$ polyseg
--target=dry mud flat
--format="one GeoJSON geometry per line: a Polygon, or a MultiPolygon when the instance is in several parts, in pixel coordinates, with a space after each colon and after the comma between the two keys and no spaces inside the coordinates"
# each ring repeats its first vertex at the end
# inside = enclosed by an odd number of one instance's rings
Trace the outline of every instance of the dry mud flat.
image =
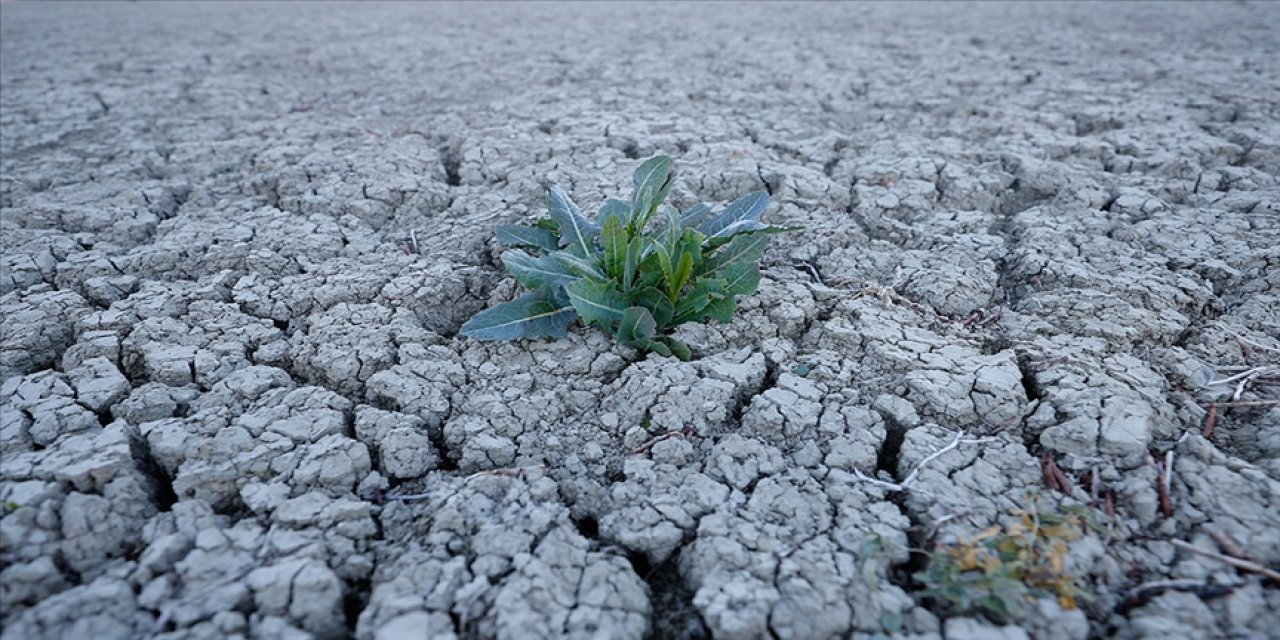
{"type": "Polygon", "coordinates": [[[1178,544],[1280,567],[1280,407],[1270,366],[1280,361],[1280,5],[552,5],[94,5],[3,5],[0,315],[2,638],[15,638],[878,638],[1277,638],[1280,597],[1276,582],[1178,544]],[[514,295],[492,228],[539,214],[544,187],[558,182],[587,207],[625,190],[637,161],[658,152],[674,157],[677,203],[721,202],[761,187],[773,193],[772,221],[809,227],[770,246],[762,285],[731,324],[684,329],[694,361],[644,358],[593,331],[576,330],[563,342],[479,343],[455,336],[471,313],[514,295]],[[938,544],[962,543],[1021,509],[1089,514],[1057,569],[1085,592],[1074,609],[1043,597],[1006,621],[949,610],[914,578],[938,544]]]}

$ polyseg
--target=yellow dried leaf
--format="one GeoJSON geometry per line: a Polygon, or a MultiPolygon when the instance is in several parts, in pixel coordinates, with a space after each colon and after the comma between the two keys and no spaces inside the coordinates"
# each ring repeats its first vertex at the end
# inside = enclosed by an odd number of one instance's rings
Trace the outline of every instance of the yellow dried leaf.
{"type": "Polygon", "coordinates": [[[991,575],[1000,569],[1002,565],[1001,560],[995,555],[988,555],[984,558],[983,565],[984,574],[991,575]]]}
{"type": "Polygon", "coordinates": [[[1072,539],[1074,535],[1074,527],[1067,523],[1060,523],[1052,526],[1042,528],[1041,535],[1047,538],[1053,538],[1072,539]]]}
{"type": "Polygon", "coordinates": [[[1051,566],[1054,573],[1061,574],[1064,569],[1064,556],[1054,553],[1049,556],[1051,566]]]}
{"type": "Polygon", "coordinates": [[[965,547],[962,552],[957,558],[957,565],[961,570],[966,571],[974,569],[978,567],[978,552],[976,548],[972,547],[965,547]]]}
{"type": "Polygon", "coordinates": [[[977,534],[969,543],[972,544],[999,534],[1001,530],[1001,527],[997,525],[993,525],[977,534]]]}
{"type": "Polygon", "coordinates": [[[1075,598],[1070,595],[1061,595],[1058,599],[1060,607],[1065,610],[1073,610],[1077,608],[1077,604],[1075,598]]]}
{"type": "Polygon", "coordinates": [[[1008,538],[998,542],[996,547],[999,552],[1009,554],[1020,554],[1021,549],[1017,538],[1008,538]]]}

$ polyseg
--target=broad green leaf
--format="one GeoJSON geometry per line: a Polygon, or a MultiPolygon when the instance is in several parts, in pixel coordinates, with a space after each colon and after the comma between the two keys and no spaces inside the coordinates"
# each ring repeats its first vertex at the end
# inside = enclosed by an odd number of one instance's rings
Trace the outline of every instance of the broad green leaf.
{"type": "Polygon", "coordinates": [[[701,251],[703,242],[706,238],[702,233],[692,228],[684,228],[682,237],[680,242],[685,249],[695,254],[697,258],[704,252],[701,251]]]}
{"type": "Polygon", "coordinates": [[[547,203],[551,218],[557,225],[561,232],[560,245],[568,247],[570,252],[580,256],[590,256],[593,251],[593,241],[600,229],[584,217],[579,209],[561,187],[555,186],[548,192],[547,203]]]}
{"type": "Polygon", "coordinates": [[[586,278],[593,278],[599,280],[606,280],[608,279],[600,269],[598,265],[594,259],[581,257],[565,251],[558,251],[546,256],[550,259],[561,263],[573,273],[586,278]]]}
{"type": "Polygon", "coordinates": [[[661,270],[657,264],[656,256],[650,256],[650,258],[643,263],[638,275],[636,286],[641,287],[647,287],[660,288],[663,281],[663,276],[661,270]]]}
{"type": "Polygon", "coordinates": [[[603,246],[602,260],[605,272],[609,277],[616,280],[621,278],[626,264],[628,239],[625,230],[622,218],[610,216],[605,220],[601,238],[603,246]]]}
{"type": "Polygon", "coordinates": [[[681,221],[682,226],[687,227],[696,227],[706,220],[711,214],[711,208],[702,202],[691,207],[682,214],[681,221]]]}
{"type": "Polygon", "coordinates": [[[756,220],[739,220],[728,225],[709,237],[713,239],[716,238],[729,237],[740,233],[762,229],[768,226],[756,220]]]}
{"type": "Polygon", "coordinates": [[[667,284],[665,288],[670,297],[670,283],[674,280],[675,274],[675,266],[672,261],[672,256],[668,247],[660,242],[654,242],[653,245],[656,263],[660,270],[663,282],[667,284]]]}
{"type": "Polygon", "coordinates": [[[668,242],[669,246],[674,246],[679,240],[682,234],[683,228],[680,224],[680,215],[677,209],[673,206],[669,204],[663,204],[659,206],[658,210],[667,221],[666,228],[666,232],[668,236],[668,242]]]}
{"type": "Polygon", "coordinates": [[[631,208],[631,204],[615,199],[607,199],[598,211],[596,219],[597,224],[602,228],[606,226],[610,218],[618,218],[623,225],[625,226],[631,208]]]}
{"type": "Polygon", "coordinates": [[[655,210],[651,203],[656,192],[652,186],[644,186],[635,194],[631,211],[629,215],[628,224],[629,232],[636,234],[645,229],[655,210]]]}
{"type": "Polygon", "coordinates": [[[638,341],[651,339],[656,335],[657,325],[656,321],[647,309],[637,306],[632,306],[624,310],[616,334],[617,340],[625,344],[632,344],[638,341]]]}
{"type": "Polygon", "coordinates": [[[723,282],[714,278],[698,278],[676,303],[674,310],[675,314],[673,324],[677,325],[687,321],[695,321],[701,319],[701,312],[714,300],[720,299],[728,295],[723,282]]]}
{"type": "Polygon", "coordinates": [[[572,305],[576,309],[584,324],[598,323],[607,330],[612,331],[617,322],[621,320],[623,312],[629,305],[625,297],[615,289],[612,282],[582,279],[566,284],[564,289],[572,305]]]}
{"type": "Polygon", "coordinates": [[[699,267],[704,261],[703,255],[708,253],[703,245],[704,236],[699,232],[693,229],[684,229],[683,234],[676,246],[678,251],[686,253],[692,257],[694,268],[699,267]]]}
{"type": "Polygon", "coordinates": [[[520,246],[536,248],[546,252],[558,250],[558,237],[553,231],[535,226],[519,224],[499,226],[496,231],[496,239],[502,244],[509,246],[520,246]]]}
{"type": "Polygon", "coordinates": [[[716,274],[724,280],[725,289],[728,293],[736,295],[749,295],[755,293],[761,278],[761,274],[754,263],[742,262],[727,266],[716,274]]]}
{"type": "Polygon", "coordinates": [[[714,253],[700,266],[699,273],[711,273],[733,264],[742,263],[755,263],[761,259],[769,236],[761,234],[738,235],[728,244],[714,253]]]}
{"type": "Polygon", "coordinates": [[[689,280],[692,274],[694,265],[693,254],[683,251],[680,255],[679,261],[675,268],[674,276],[668,283],[668,290],[669,296],[673,301],[689,280]]]}
{"type": "Polygon", "coordinates": [[[649,338],[651,339],[642,339],[635,341],[628,345],[643,351],[650,351],[666,357],[671,357],[673,354],[670,348],[661,340],[649,338]]]}
{"type": "Polygon", "coordinates": [[[628,243],[624,257],[624,261],[622,277],[623,289],[626,291],[632,291],[634,284],[634,277],[642,259],[642,255],[644,248],[644,238],[639,234],[633,235],[628,243]]]}
{"type": "Polygon", "coordinates": [[[670,159],[665,156],[656,156],[644,162],[635,172],[633,176],[634,189],[632,202],[634,215],[633,222],[640,216],[648,213],[664,200],[669,192],[673,181],[670,172],[670,159]]]}
{"type": "Polygon", "coordinates": [[[785,226],[767,225],[753,221],[744,224],[731,231],[723,231],[718,236],[705,238],[704,245],[707,249],[714,249],[727,244],[735,238],[745,234],[758,235],[771,235],[803,230],[801,226],[785,226]]]}
{"type": "Polygon", "coordinates": [[[702,317],[709,317],[721,323],[728,323],[732,321],[734,311],[736,310],[736,296],[730,295],[719,299],[714,299],[700,312],[702,317]]]}
{"type": "Polygon", "coordinates": [[[659,340],[667,345],[673,355],[682,361],[688,361],[692,359],[692,352],[690,348],[682,342],[673,338],[665,337],[659,340]]]}
{"type": "Polygon", "coordinates": [[[660,330],[665,330],[669,325],[675,314],[674,305],[666,295],[657,289],[652,287],[641,289],[631,296],[631,303],[648,309],[660,330]]]}
{"type": "Polygon", "coordinates": [[[567,328],[578,315],[573,307],[562,305],[546,292],[542,291],[525,294],[510,302],[500,304],[477,314],[461,327],[460,335],[482,340],[508,340],[521,338],[544,337],[559,338],[565,336],[567,328]]]}
{"type": "Polygon", "coordinates": [[[714,236],[719,232],[733,224],[742,221],[758,221],[769,204],[769,195],[764,191],[757,191],[736,200],[719,213],[703,222],[697,229],[708,236],[714,236]]]}
{"type": "Polygon", "coordinates": [[[579,278],[568,266],[554,256],[536,257],[530,255],[519,249],[515,249],[505,252],[501,257],[503,264],[516,280],[529,289],[539,289],[543,287],[556,287],[579,278]]]}
{"type": "Polygon", "coordinates": [[[672,324],[677,325],[698,320],[701,312],[711,301],[709,294],[703,290],[693,289],[678,301],[674,308],[674,316],[672,324]]]}

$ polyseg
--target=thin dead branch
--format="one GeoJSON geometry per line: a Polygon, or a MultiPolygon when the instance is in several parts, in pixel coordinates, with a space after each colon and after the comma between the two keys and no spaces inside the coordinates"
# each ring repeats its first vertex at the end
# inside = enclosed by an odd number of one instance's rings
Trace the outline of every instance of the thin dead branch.
{"type": "Polygon", "coordinates": [[[1208,530],[1208,532],[1225,552],[1232,556],[1245,560],[1252,560],[1252,558],[1244,551],[1242,547],[1231,538],[1224,532],[1216,530],[1208,530]]]}
{"type": "Polygon", "coordinates": [[[1218,419],[1218,407],[1215,405],[1209,405],[1202,432],[1202,436],[1206,439],[1211,439],[1218,419]]]}
{"type": "Polygon", "coordinates": [[[1041,461],[1042,474],[1048,487],[1058,491],[1066,495],[1071,495],[1072,490],[1072,486],[1065,474],[1056,463],[1053,459],[1050,453],[1047,451],[1042,454],[1041,461]]]}
{"type": "Polygon", "coordinates": [[[1163,464],[1150,454],[1148,454],[1147,462],[1157,470],[1157,477],[1156,481],[1161,513],[1167,518],[1173,516],[1173,509],[1170,491],[1171,483],[1168,478],[1168,473],[1163,464]]]}
{"type": "Polygon", "coordinates": [[[793,267],[800,269],[802,268],[808,272],[815,283],[825,286],[827,286],[817,269],[812,263],[805,261],[797,261],[793,263],[793,267]]]}
{"type": "Polygon", "coordinates": [[[670,431],[654,437],[637,447],[633,449],[633,453],[638,454],[647,452],[654,446],[660,442],[673,438],[681,438],[685,437],[685,433],[678,431],[670,431]]]}
{"type": "Polygon", "coordinates": [[[1228,564],[1244,571],[1260,574],[1272,580],[1280,581],[1280,573],[1254,562],[1235,557],[1222,554],[1214,551],[1203,549],[1185,541],[1176,539],[1170,541],[1173,545],[1191,552],[1228,564]]]}
{"type": "Polygon", "coordinates": [[[1206,383],[1211,386],[1213,385],[1228,384],[1247,380],[1254,377],[1262,376],[1276,373],[1280,373],[1280,365],[1269,365],[1249,368],[1228,377],[1206,383]]]}
{"type": "Polygon", "coordinates": [[[1280,399],[1272,399],[1270,400],[1248,401],[1214,402],[1202,403],[1201,406],[1208,407],[1228,408],[1243,407],[1263,407],[1280,405],[1280,399]]]}
{"type": "Polygon", "coordinates": [[[951,441],[945,446],[929,455],[916,465],[904,480],[899,483],[893,483],[872,478],[855,469],[853,474],[861,480],[881,487],[894,492],[903,492],[913,490],[926,495],[933,495],[930,493],[913,487],[921,470],[932,461],[952,450],[957,449],[960,445],[985,443],[992,441],[992,438],[986,438],[966,439],[967,432],[963,431],[958,431],[951,441]]]}

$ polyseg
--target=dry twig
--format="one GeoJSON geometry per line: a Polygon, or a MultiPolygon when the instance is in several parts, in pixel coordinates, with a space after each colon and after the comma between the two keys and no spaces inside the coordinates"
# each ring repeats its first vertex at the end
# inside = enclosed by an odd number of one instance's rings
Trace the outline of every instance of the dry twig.
{"type": "Polygon", "coordinates": [[[827,286],[817,269],[812,263],[805,261],[795,261],[792,266],[798,269],[802,268],[808,272],[815,283],[825,286],[827,286]]]}
{"type": "Polygon", "coordinates": [[[1214,530],[1207,531],[1227,554],[1245,560],[1253,560],[1232,538],[1222,531],[1214,530]]]}
{"type": "Polygon", "coordinates": [[[1248,401],[1218,402],[1203,403],[1202,406],[1209,407],[1230,408],[1237,407],[1263,407],[1280,405],[1280,399],[1274,399],[1272,400],[1248,401]]]}
{"type": "Polygon", "coordinates": [[[1251,368],[1218,380],[1211,381],[1205,384],[1210,386],[1228,384],[1235,384],[1235,390],[1231,397],[1231,401],[1238,401],[1249,387],[1260,382],[1268,382],[1273,378],[1280,378],[1280,365],[1265,365],[1251,368]]]}
{"type": "Polygon", "coordinates": [[[1164,466],[1153,456],[1148,453],[1148,463],[1155,467],[1157,474],[1157,488],[1161,513],[1166,517],[1173,517],[1173,511],[1172,502],[1170,494],[1170,487],[1171,483],[1168,478],[1168,473],[1164,466]]]}
{"type": "Polygon", "coordinates": [[[1170,540],[1173,545],[1200,555],[1220,561],[1245,571],[1260,574],[1272,580],[1280,581],[1280,573],[1254,562],[1204,549],[1182,540],[1170,540]]]}
{"type": "Polygon", "coordinates": [[[1208,408],[1202,434],[1205,439],[1209,439],[1212,437],[1218,418],[1218,408],[1215,404],[1211,404],[1208,408]]]}
{"type": "Polygon", "coordinates": [[[634,449],[633,453],[639,454],[647,451],[660,442],[673,438],[681,438],[686,437],[686,433],[679,431],[670,431],[654,437],[634,449]]]}
{"type": "MultiPolygon", "coordinates": [[[[921,470],[929,463],[947,452],[955,449],[964,444],[977,444],[992,441],[992,438],[965,439],[967,433],[963,431],[958,431],[952,440],[944,447],[932,453],[920,462],[916,466],[901,483],[893,483],[872,478],[855,469],[854,473],[860,480],[871,483],[894,492],[902,492],[913,490],[913,486],[921,470]]],[[[926,491],[916,489],[917,492],[927,495],[933,495],[926,491]]]]}
{"type": "Polygon", "coordinates": [[[1050,453],[1047,451],[1042,454],[1041,462],[1042,474],[1049,488],[1056,490],[1066,495],[1071,495],[1072,487],[1070,482],[1063,471],[1057,466],[1050,453]]]}

